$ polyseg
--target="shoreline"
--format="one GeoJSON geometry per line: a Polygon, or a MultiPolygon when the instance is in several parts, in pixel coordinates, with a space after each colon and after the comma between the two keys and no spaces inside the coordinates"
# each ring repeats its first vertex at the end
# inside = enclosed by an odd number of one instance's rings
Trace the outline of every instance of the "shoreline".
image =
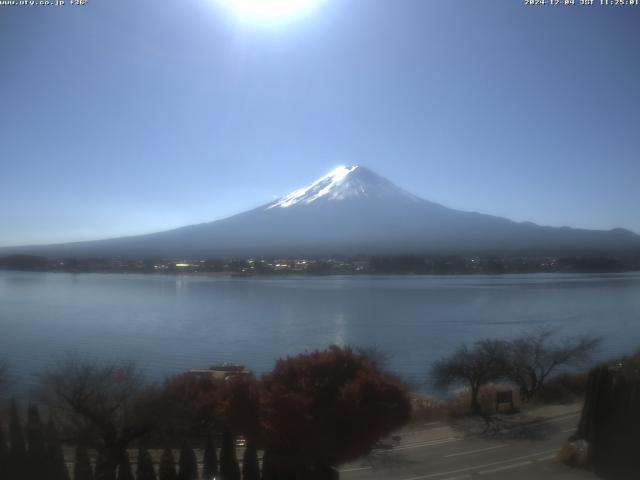
{"type": "Polygon", "coordinates": [[[226,278],[301,278],[310,277],[314,278],[331,277],[457,277],[499,277],[527,275],[603,275],[626,274],[640,274],[640,269],[601,271],[520,271],[492,273],[486,272],[453,272],[449,273],[417,272],[346,272],[324,273],[310,273],[301,271],[293,272],[255,273],[227,272],[160,271],[116,270],[74,270],[52,269],[41,270],[33,269],[13,269],[0,267],[0,272],[27,273],[84,274],[110,274],[160,276],[176,276],[226,278]]]}

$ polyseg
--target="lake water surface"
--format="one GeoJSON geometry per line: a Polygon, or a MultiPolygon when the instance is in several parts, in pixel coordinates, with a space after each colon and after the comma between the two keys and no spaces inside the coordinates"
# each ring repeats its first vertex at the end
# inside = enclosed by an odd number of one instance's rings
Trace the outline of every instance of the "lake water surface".
{"type": "Polygon", "coordinates": [[[380,348],[391,355],[390,367],[417,383],[425,380],[430,364],[462,343],[488,337],[509,337],[543,324],[558,328],[563,335],[591,333],[605,337],[599,357],[628,353],[640,347],[640,274],[575,275],[551,274],[487,276],[373,276],[220,278],[191,276],[98,274],[32,273],[0,271],[0,357],[9,358],[13,373],[28,385],[38,372],[69,351],[104,358],[124,358],[136,360],[151,375],[159,379],[166,374],[222,362],[239,362],[260,373],[271,370],[277,358],[338,343],[380,348]]]}

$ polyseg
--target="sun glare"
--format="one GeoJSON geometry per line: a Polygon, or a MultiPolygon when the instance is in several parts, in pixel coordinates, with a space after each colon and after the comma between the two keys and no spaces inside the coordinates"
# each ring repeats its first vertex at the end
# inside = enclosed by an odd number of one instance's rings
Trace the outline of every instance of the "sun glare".
{"type": "Polygon", "coordinates": [[[263,23],[278,23],[288,21],[307,13],[324,0],[216,0],[239,20],[244,22],[263,23]]]}

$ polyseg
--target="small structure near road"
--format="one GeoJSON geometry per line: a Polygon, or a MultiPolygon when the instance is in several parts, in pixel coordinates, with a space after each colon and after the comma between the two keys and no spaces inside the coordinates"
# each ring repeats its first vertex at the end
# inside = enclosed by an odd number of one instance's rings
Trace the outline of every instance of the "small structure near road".
{"type": "Polygon", "coordinates": [[[500,404],[510,404],[511,411],[515,410],[513,398],[513,394],[512,390],[506,390],[504,391],[498,391],[496,395],[496,412],[498,412],[500,404]]]}

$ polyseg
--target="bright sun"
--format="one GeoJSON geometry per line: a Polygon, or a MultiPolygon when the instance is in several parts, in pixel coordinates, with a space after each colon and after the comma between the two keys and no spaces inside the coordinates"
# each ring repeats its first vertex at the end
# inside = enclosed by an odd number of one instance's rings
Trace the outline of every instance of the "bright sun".
{"type": "Polygon", "coordinates": [[[277,23],[287,21],[306,13],[324,0],[216,0],[221,4],[240,20],[245,21],[265,23],[277,23]]]}

